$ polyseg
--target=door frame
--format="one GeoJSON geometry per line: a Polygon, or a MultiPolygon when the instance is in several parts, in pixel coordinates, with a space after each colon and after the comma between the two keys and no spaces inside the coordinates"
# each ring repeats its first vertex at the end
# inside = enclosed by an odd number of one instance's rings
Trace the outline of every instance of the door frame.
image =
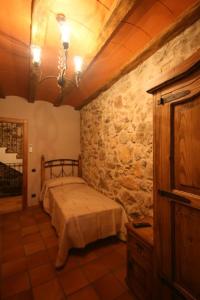
{"type": "Polygon", "coordinates": [[[28,125],[27,120],[23,119],[12,118],[0,117],[0,122],[14,123],[18,123],[22,124],[23,128],[23,179],[22,198],[22,209],[25,209],[27,206],[27,196],[28,178],[27,174],[28,166],[28,125]]]}

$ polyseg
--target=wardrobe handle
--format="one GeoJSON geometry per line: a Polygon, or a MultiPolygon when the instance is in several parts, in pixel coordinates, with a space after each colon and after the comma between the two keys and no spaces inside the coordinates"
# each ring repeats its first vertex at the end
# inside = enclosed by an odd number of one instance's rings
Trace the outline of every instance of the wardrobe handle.
{"type": "Polygon", "coordinates": [[[172,199],[178,202],[186,204],[191,204],[191,201],[188,199],[182,196],[180,196],[171,192],[166,191],[162,190],[159,189],[158,192],[161,196],[167,197],[172,199]]]}

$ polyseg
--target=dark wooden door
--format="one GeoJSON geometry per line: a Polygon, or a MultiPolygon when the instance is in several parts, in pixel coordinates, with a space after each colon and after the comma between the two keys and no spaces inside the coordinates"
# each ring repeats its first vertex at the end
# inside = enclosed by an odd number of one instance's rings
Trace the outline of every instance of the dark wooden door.
{"type": "MultiPolygon", "coordinates": [[[[17,209],[15,200],[13,197],[22,195],[22,207],[24,210],[27,206],[27,176],[28,142],[27,121],[25,120],[10,118],[6,118],[0,117],[0,147],[4,148],[5,153],[14,153],[17,158],[21,159],[21,162],[16,162],[14,159],[14,163],[9,157],[5,160],[0,157],[0,198],[5,200],[9,202],[8,206],[10,206],[12,210],[17,209]],[[13,199],[9,199],[10,196],[13,199]]],[[[2,205],[1,209],[1,213],[5,213],[4,210],[7,211],[6,205],[2,205]]]]}
{"type": "Polygon", "coordinates": [[[158,285],[158,299],[174,300],[191,299],[200,299],[200,72],[197,67],[194,72],[190,72],[186,77],[157,91],[155,98],[155,134],[154,147],[155,181],[154,187],[155,197],[155,238],[156,258],[158,285]]]}

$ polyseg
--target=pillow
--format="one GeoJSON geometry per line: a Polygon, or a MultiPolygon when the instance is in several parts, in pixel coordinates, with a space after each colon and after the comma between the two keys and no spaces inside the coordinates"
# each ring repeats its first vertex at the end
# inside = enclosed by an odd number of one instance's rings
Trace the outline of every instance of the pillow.
{"type": "Polygon", "coordinates": [[[87,183],[82,178],[74,176],[67,176],[69,177],[65,177],[53,178],[45,181],[44,185],[47,187],[55,187],[61,185],[75,183],[87,183]]]}

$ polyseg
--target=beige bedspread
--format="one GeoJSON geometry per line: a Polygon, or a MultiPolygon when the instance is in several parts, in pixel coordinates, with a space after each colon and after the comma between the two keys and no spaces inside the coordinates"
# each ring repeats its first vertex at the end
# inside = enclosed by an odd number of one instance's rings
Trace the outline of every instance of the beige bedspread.
{"type": "Polygon", "coordinates": [[[48,207],[47,212],[52,216],[52,225],[56,228],[59,238],[59,247],[55,267],[59,267],[63,266],[67,258],[69,249],[74,247],[79,248],[83,248],[90,242],[110,236],[118,234],[121,239],[125,239],[126,233],[125,224],[127,221],[127,216],[122,206],[114,201],[106,197],[82,182],[83,183],[71,183],[49,188],[48,193],[48,207]]]}

